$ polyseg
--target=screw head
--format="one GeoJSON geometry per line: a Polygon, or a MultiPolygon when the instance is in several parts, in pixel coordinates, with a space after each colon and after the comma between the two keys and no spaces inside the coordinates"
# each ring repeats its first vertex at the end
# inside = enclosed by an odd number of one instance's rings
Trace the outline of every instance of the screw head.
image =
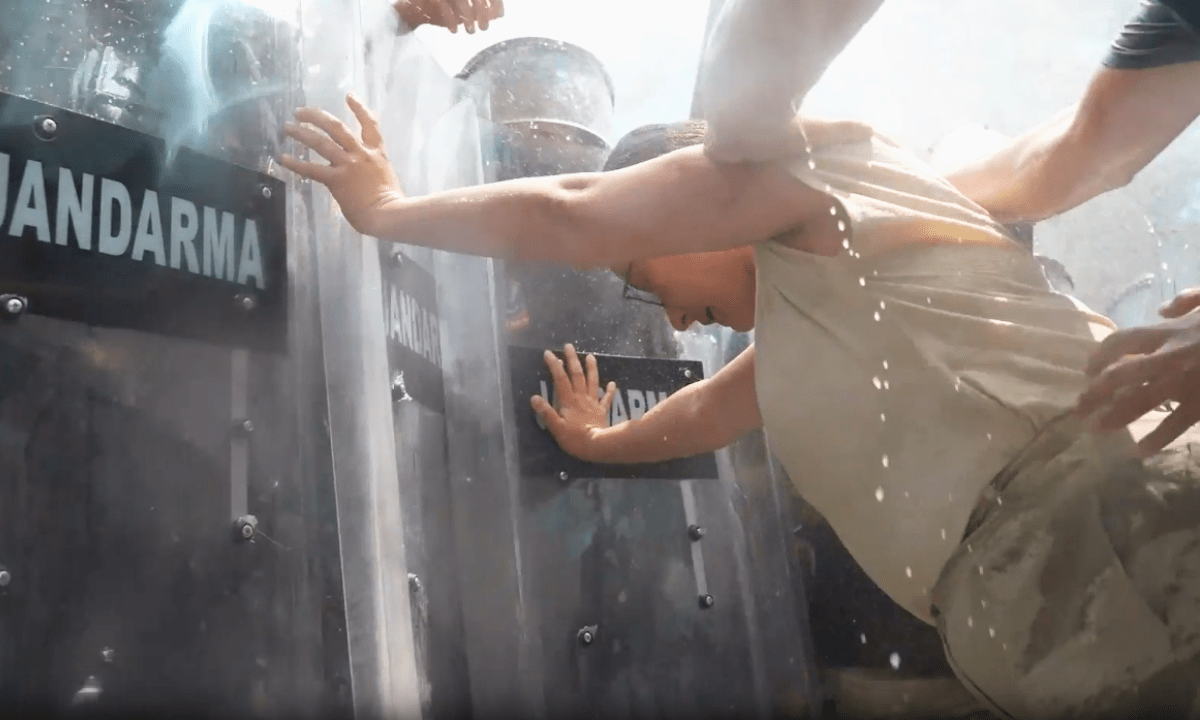
{"type": "Polygon", "coordinates": [[[5,570],[0,570],[0,587],[7,587],[11,582],[11,575],[9,571],[5,570]]]}
{"type": "Polygon", "coordinates": [[[596,635],[597,626],[587,626],[580,629],[577,634],[577,639],[580,644],[584,646],[588,646],[594,643],[596,635]]]}
{"type": "Polygon", "coordinates": [[[564,483],[569,481],[570,477],[566,471],[561,471],[558,475],[560,481],[564,483]]]}
{"type": "Polygon", "coordinates": [[[714,606],[715,602],[713,596],[709,594],[705,594],[700,596],[699,597],[699,607],[702,609],[708,609],[714,606]]]}
{"type": "Polygon", "coordinates": [[[700,541],[705,535],[705,530],[702,526],[696,525],[690,525],[688,528],[688,536],[694,541],[700,541]]]}
{"type": "Polygon", "coordinates": [[[693,374],[691,370],[689,369],[685,369],[683,374],[685,378],[690,379],[692,378],[693,374]]]}
{"type": "Polygon", "coordinates": [[[114,659],[115,653],[113,649],[109,648],[104,648],[101,652],[101,657],[105,663],[112,663],[114,659]]]}
{"type": "Polygon", "coordinates": [[[11,316],[19,316],[24,312],[27,306],[26,302],[23,298],[15,296],[9,296],[4,303],[5,312],[11,316]]]}
{"type": "Polygon", "coordinates": [[[250,539],[254,534],[254,528],[248,524],[244,524],[241,529],[241,533],[242,537],[246,539],[250,539]]]}
{"type": "Polygon", "coordinates": [[[264,199],[270,200],[273,195],[273,191],[269,186],[263,185],[261,188],[261,194],[264,199]]]}
{"type": "Polygon", "coordinates": [[[253,539],[256,533],[257,519],[254,515],[247,515],[238,518],[234,524],[235,537],[239,540],[246,541],[253,539]]]}
{"type": "Polygon", "coordinates": [[[413,573],[408,573],[407,578],[410,592],[415,593],[420,591],[422,587],[421,581],[417,575],[413,573]]]}
{"type": "Polygon", "coordinates": [[[58,130],[57,121],[51,117],[43,117],[36,120],[34,126],[35,133],[40,139],[48,141],[52,140],[56,137],[58,130]]]}

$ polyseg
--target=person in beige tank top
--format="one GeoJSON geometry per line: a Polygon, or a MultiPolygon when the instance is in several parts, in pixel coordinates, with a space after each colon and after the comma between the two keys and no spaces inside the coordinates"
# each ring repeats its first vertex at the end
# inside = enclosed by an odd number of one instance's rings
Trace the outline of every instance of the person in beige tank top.
{"type": "Polygon", "coordinates": [[[328,186],[350,224],[364,234],[456,252],[607,267],[660,300],[676,329],[713,322],[756,333],[756,343],[711,378],[687,387],[635,421],[606,427],[613,387],[602,395],[594,361],[567,347],[563,363],[547,352],[560,407],[534,397],[533,408],[564,450],[588,461],[621,463],[659,461],[712,451],[761,426],[804,497],[822,512],[864,570],[897,602],[940,629],[951,665],[967,687],[999,714],[1015,717],[1087,717],[1134,708],[1192,706],[1200,683],[1200,444],[1183,442],[1143,460],[1129,431],[1099,437],[1085,430],[1073,412],[1089,354],[1113,325],[1070,298],[1052,291],[1037,264],[995,221],[922,162],[861,123],[804,120],[805,151],[790,161],[752,165],[716,163],[702,151],[703,124],[646,127],[630,134],[614,149],[607,172],[528,178],[410,198],[403,195],[384,150],[378,123],[364,106],[350,98],[361,133],[322,110],[301,109],[286,132],[329,164],[282,158],[286,168],[328,186]]]}

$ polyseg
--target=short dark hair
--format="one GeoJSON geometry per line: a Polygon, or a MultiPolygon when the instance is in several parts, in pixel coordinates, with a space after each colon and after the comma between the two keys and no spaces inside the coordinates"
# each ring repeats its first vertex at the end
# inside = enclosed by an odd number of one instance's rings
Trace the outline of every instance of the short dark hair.
{"type": "Polygon", "coordinates": [[[605,162],[604,171],[616,170],[638,164],[680,149],[703,143],[707,129],[706,122],[698,120],[690,120],[667,124],[650,124],[639,127],[626,134],[616,145],[605,162]]]}

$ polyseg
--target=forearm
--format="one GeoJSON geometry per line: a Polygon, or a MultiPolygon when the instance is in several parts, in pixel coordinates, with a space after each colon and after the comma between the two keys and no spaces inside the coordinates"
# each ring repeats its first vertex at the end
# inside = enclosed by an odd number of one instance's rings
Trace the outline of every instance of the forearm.
{"type": "Polygon", "coordinates": [[[715,19],[704,50],[698,88],[699,108],[708,124],[710,137],[706,144],[722,160],[765,161],[775,159],[794,147],[796,108],[829,65],[882,4],[884,0],[727,0],[715,19]]]}
{"type": "Polygon", "coordinates": [[[752,345],[710,379],[697,382],[675,393],[649,411],[641,418],[597,431],[594,440],[595,461],[609,463],[631,463],[654,462],[694,456],[725,447],[749,432],[763,426],[754,385],[754,349],[752,345]]]}
{"type": "Polygon", "coordinates": [[[993,152],[969,162],[947,174],[947,179],[962,193],[1004,223],[1036,222],[1066,211],[1097,195],[1122,184],[1124,177],[1101,165],[1095,152],[1091,151],[1076,122],[1076,107],[1064,111],[1049,121],[993,152]]]}

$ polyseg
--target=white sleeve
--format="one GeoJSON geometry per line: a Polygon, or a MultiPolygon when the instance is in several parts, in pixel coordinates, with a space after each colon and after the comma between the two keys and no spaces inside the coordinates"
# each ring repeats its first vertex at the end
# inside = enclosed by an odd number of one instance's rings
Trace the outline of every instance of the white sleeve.
{"type": "Polygon", "coordinates": [[[778,158],[795,147],[796,131],[793,123],[799,104],[830,64],[882,4],[884,0],[725,0],[713,23],[702,57],[698,91],[699,108],[710,129],[709,147],[720,145],[720,160],[766,161],[778,158]]]}

